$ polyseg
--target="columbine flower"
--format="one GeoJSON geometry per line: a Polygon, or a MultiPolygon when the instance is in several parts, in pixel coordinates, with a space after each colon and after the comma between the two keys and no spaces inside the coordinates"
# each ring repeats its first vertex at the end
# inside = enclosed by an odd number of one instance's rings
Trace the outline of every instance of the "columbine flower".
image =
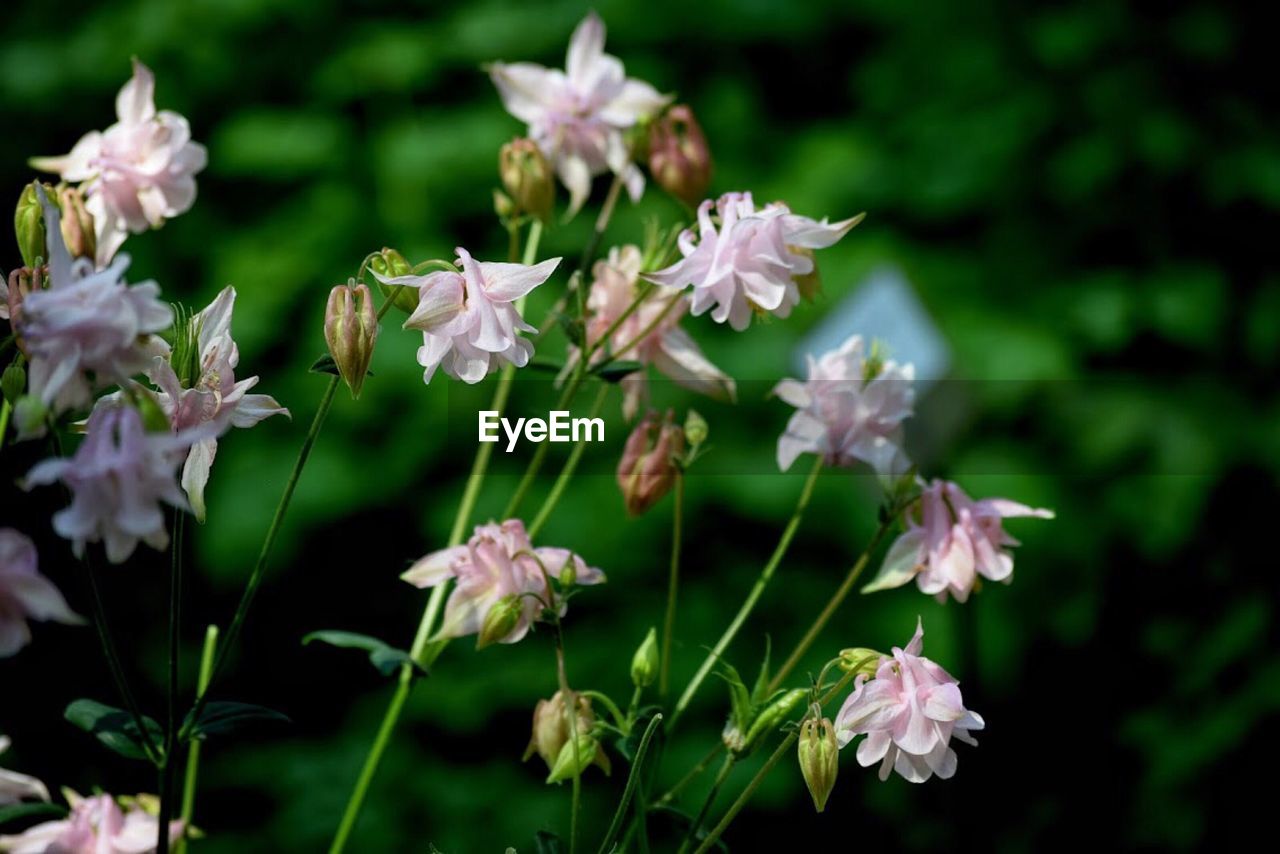
{"type": "MultiPolygon", "coordinates": [[[[592,356],[593,364],[611,357],[653,366],[679,385],[712,398],[733,400],[736,394],[736,382],[707,359],[691,336],[678,325],[689,309],[689,298],[681,295],[672,306],[669,298],[651,298],[645,301],[620,324],[607,343],[592,356]]],[[[638,282],[642,261],[641,251],[636,247],[629,245],[611,249],[608,258],[596,262],[593,269],[594,279],[586,303],[590,316],[585,327],[588,346],[596,346],[608,329],[623,315],[639,294],[638,282]]],[[[623,413],[630,420],[648,398],[647,371],[635,371],[620,381],[624,391],[623,413]]],[[[579,357],[575,349],[570,359],[579,357]]]]}
{"type": "Polygon", "coordinates": [[[37,188],[44,208],[49,252],[49,283],[47,289],[30,291],[23,299],[18,327],[29,357],[29,392],[40,405],[55,414],[72,409],[85,409],[91,404],[94,388],[119,383],[144,370],[155,356],[167,353],[167,345],[154,334],[172,325],[172,310],[158,299],[160,289],[153,281],[130,286],[121,278],[130,261],[125,254],[118,257],[105,269],[96,272],[88,259],[71,259],[61,236],[58,211],[37,188]]]}
{"type": "Polygon", "coordinates": [[[528,124],[528,134],[541,148],[571,195],[570,216],[578,210],[589,196],[591,178],[608,170],[624,178],[631,198],[637,201],[643,193],[644,177],[632,161],[622,133],[661,109],[669,100],[649,84],[625,77],[624,66],[617,58],[604,53],[605,25],[593,11],[575,29],[568,48],[565,72],[531,63],[494,63],[489,70],[505,106],[512,115],[528,124]]]}
{"type": "Polygon", "coordinates": [[[712,318],[739,331],[747,329],[755,311],[768,312],[785,319],[802,298],[795,277],[810,274],[814,267],[811,255],[801,251],[829,247],[842,238],[862,218],[858,216],[834,224],[793,214],[783,203],[772,203],[758,210],[750,193],[727,193],[717,201],[706,200],[698,207],[698,233],[689,228],[679,236],[678,245],[684,258],[670,267],[644,276],[659,285],[680,288],[693,285],[691,312],[696,317],[710,310],[712,318]],[[718,223],[712,219],[713,203],[718,223]]]}
{"type": "MultiPolygon", "coordinates": [[[[493,636],[481,638],[485,642],[515,643],[522,639],[539,615],[548,594],[543,568],[553,579],[562,578],[566,567],[571,568],[575,584],[590,585],[603,582],[605,578],[600,570],[586,565],[583,559],[563,548],[533,548],[523,523],[514,519],[503,522],[480,525],[466,544],[428,554],[413,565],[401,578],[420,588],[435,587],[453,577],[457,583],[447,602],[439,637],[457,637],[485,633],[493,636]]],[[[560,597],[558,609],[562,615],[567,606],[560,597]]]]}
{"type": "Polygon", "coordinates": [[[966,743],[977,745],[969,732],[984,729],[982,717],[964,708],[957,680],[929,659],[921,657],[923,631],[919,621],[915,634],[905,649],[893,648],[891,657],[881,657],[874,679],[867,683],[865,675],[857,676],[854,692],[844,701],[836,720],[837,743],[843,748],[857,735],[866,735],[856,752],[858,763],[866,768],[880,761],[879,778],[884,781],[894,769],[906,780],[917,783],[927,781],[933,774],[947,780],[956,772],[956,753],[948,746],[952,736],[966,743]]]}
{"type": "Polygon", "coordinates": [[[990,580],[1008,583],[1012,581],[1013,557],[1008,548],[1019,543],[1002,529],[1002,519],[1018,517],[1054,518],[1053,511],[1030,507],[1007,499],[993,498],[974,501],[956,484],[935,479],[923,487],[917,513],[908,512],[905,516],[907,529],[892,545],[876,578],[862,589],[864,594],[905,585],[914,577],[920,590],[944,602],[949,594],[961,602],[965,602],[981,576],[990,580]]]}
{"type": "Polygon", "coordinates": [[[85,439],[71,458],[53,458],[37,464],[26,477],[26,487],[62,480],[74,495],[70,506],[53,515],[53,528],[59,535],[72,541],[74,554],[82,557],[86,542],[103,541],[109,562],[122,563],[131,555],[140,540],[161,551],[169,542],[161,501],[186,511],[188,503],[175,478],[177,465],[194,442],[209,435],[209,426],[176,434],[146,432],[139,411],[106,398],[96,407],[88,420],[85,439]]]}
{"type": "MultiPolygon", "coordinates": [[[[80,624],[84,620],[69,608],[63,596],[51,582],[37,571],[37,553],[33,541],[13,528],[0,528],[0,658],[14,655],[31,640],[31,635],[27,620],[55,621],[70,625],[80,624]]],[[[4,796],[0,791],[0,804],[4,796]]]]}
{"type": "MultiPolygon", "coordinates": [[[[0,806],[16,803],[25,799],[49,800],[49,792],[42,782],[32,777],[15,772],[0,768],[0,806]]],[[[0,736],[0,754],[4,753],[10,746],[10,739],[5,736],[0,736]]],[[[3,537],[4,531],[0,531],[0,538],[3,537]]],[[[0,539],[0,549],[4,548],[0,539]]]]}
{"type": "Polygon", "coordinates": [[[268,395],[246,393],[258,383],[257,375],[237,381],[235,375],[239,354],[230,329],[236,293],[229,285],[221,291],[212,303],[192,318],[182,336],[190,352],[174,352],[174,360],[155,358],[148,377],[161,391],[156,397],[176,434],[207,424],[213,434],[194,443],[187,455],[181,481],[195,516],[203,522],[205,515],[204,491],[217,450],[217,437],[232,427],[248,428],[273,415],[289,415],[289,411],[268,395]],[[183,362],[188,360],[192,363],[176,365],[182,376],[176,371],[173,361],[183,362]]]}
{"type": "MultiPolygon", "coordinates": [[[[535,707],[531,738],[523,757],[524,762],[536,754],[545,762],[549,771],[554,770],[558,759],[569,742],[571,730],[569,718],[569,708],[563,691],[558,691],[548,700],[539,700],[535,707]]],[[[589,699],[580,695],[574,695],[577,701],[574,718],[578,732],[583,736],[589,735],[594,727],[595,718],[589,699]]],[[[611,764],[603,749],[592,749],[589,757],[585,750],[580,757],[587,764],[594,764],[601,768],[607,776],[611,770],[611,764]]]]}
{"type": "Polygon", "coordinates": [[[417,308],[404,323],[404,328],[422,330],[424,343],[417,353],[418,363],[424,367],[424,382],[428,384],[437,368],[442,367],[446,374],[469,383],[477,383],[505,361],[522,368],[533,354],[533,343],[516,333],[538,331],[523,320],[513,303],[546,281],[559,264],[559,257],[530,266],[506,263],[476,262],[465,249],[458,247],[456,251],[462,272],[440,271],[421,276],[413,275],[385,277],[375,273],[378,280],[389,286],[401,285],[417,289],[420,295],[417,308]]]}
{"type": "Polygon", "coordinates": [[[848,466],[859,460],[870,464],[879,475],[900,474],[907,466],[902,450],[902,421],[912,413],[914,367],[865,355],[861,336],[853,335],[841,347],[817,358],[808,357],[808,380],[783,379],[773,390],[782,400],[797,408],[778,443],[777,458],[780,469],[786,471],[800,453],[821,454],[830,465],[848,466]]]}
{"type": "Polygon", "coordinates": [[[670,491],[679,475],[679,456],[684,452],[685,438],[682,429],[673,423],[671,411],[661,421],[656,412],[650,411],[627,438],[617,470],[616,477],[629,515],[641,515],[670,491]]]}
{"type": "MultiPolygon", "coordinates": [[[[155,851],[159,827],[158,819],[137,803],[143,796],[131,800],[123,810],[112,796],[103,794],[84,799],[73,792],[64,790],[71,807],[71,814],[65,819],[38,824],[15,836],[0,836],[0,850],[14,854],[150,854],[155,851]]],[[[175,842],[182,836],[183,826],[181,820],[170,823],[170,842],[175,842]]]]}
{"type": "Polygon", "coordinates": [[[67,182],[81,182],[87,209],[96,223],[97,264],[104,267],[114,255],[130,232],[140,233],[190,209],[196,194],[195,174],[205,168],[206,148],[192,141],[188,120],[176,113],[154,109],[154,74],[135,58],[132,77],[121,89],[116,100],[117,122],[103,132],[93,131],[82,137],[67,156],[36,159],[31,162],[36,168],[57,173],[67,182]]]}

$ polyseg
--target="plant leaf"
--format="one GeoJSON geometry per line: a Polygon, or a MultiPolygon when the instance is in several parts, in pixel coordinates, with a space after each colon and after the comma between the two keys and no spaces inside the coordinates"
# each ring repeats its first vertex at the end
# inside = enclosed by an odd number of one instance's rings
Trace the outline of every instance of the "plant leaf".
{"type": "Polygon", "coordinates": [[[751,697],[737,669],[722,660],[716,674],[728,684],[730,693],[731,709],[731,715],[734,722],[744,733],[754,718],[751,697]]]}
{"type": "MultiPolygon", "coordinates": [[[[144,745],[143,738],[132,716],[124,710],[89,699],[78,699],[69,704],[64,713],[64,718],[77,727],[96,736],[101,743],[113,751],[127,758],[146,761],[150,759],[144,745]]],[[[156,742],[164,736],[160,724],[148,717],[144,717],[144,724],[151,739],[156,742]]]]}
{"type": "Polygon", "coordinates": [[[381,640],[367,635],[337,630],[324,630],[311,633],[305,636],[302,641],[304,645],[316,641],[337,647],[361,649],[367,651],[370,663],[384,676],[392,675],[406,663],[412,663],[415,669],[424,676],[428,672],[419,664],[413,661],[409,653],[403,650],[393,647],[381,640]]]}
{"type": "Polygon", "coordinates": [[[68,815],[68,810],[63,806],[51,803],[37,802],[33,803],[23,803],[0,806],[0,825],[26,818],[60,818],[68,815]]]}
{"type": "Polygon", "coordinates": [[[764,656],[756,682],[751,693],[752,702],[758,705],[764,702],[770,679],[771,638],[766,634],[766,647],[764,656]]]}
{"type": "Polygon", "coordinates": [[[643,369],[644,365],[636,361],[610,361],[592,369],[591,372],[606,382],[615,384],[631,374],[643,369]]]}
{"type": "Polygon", "coordinates": [[[188,719],[183,728],[191,733],[190,738],[196,740],[205,740],[211,735],[223,735],[241,729],[246,725],[266,721],[284,723],[291,723],[290,719],[282,713],[259,705],[230,701],[214,701],[206,705],[197,721],[193,725],[188,719]]]}

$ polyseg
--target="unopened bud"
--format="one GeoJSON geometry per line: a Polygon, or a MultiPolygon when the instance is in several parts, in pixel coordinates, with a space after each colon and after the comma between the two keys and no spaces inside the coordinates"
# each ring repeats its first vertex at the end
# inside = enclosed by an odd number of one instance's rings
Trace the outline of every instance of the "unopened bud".
{"type": "MultiPolygon", "coordinates": [[[[369,261],[369,269],[382,278],[392,278],[413,275],[412,265],[396,250],[389,248],[384,248],[369,261]]],[[[419,300],[419,292],[417,288],[409,285],[390,285],[380,281],[378,285],[384,297],[392,300],[395,307],[409,314],[416,310],[419,300]]]]}
{"type": "Polygon", "coordinates": [[[806,247],[789,246],[788,249],[794,254],[808,259],[810,263],[810,270],[805,273],[798,273],[792,277],[799,291],[801,298],[809,302],[815,301],[822,288],[821,274],[818,268],[814,250],[806,247]]]}
{"type": "Polygon", "coordinates": [[[14,218],[15,234],[24,266],[35,267],[40,258],[47,257],[45,248],[46,244],[43,211],[36,190],[39,182],[33,182],[24,187],[17,204],[14,218]]]}
{"type": "Polygon", "coordinates": [[[807,689],[793,689],[782,694],[759,713],[745,734],[742,748],[737,752],[744,753],[751,751],[769,733],[781,726],[789,714],[804,700],[808,693],[807,689]]]}
{"type": "Polygon", "coordinates": [[[875,650],[866,648],[848,648],[841,651],[839,655],[839,666],[843,672],[864,675],[869,677],[874,676],[883,654],[875,650]]]}
{"type": "Polygon", "coordinates": [[[58,194],[58,202],[62,212],[60,229],[65,244],[72,257],[83,257],[94,258],[96,251],[96,240],[94,220],[87,210],[82,193],[79,189],[68,186],[62,188],[58,194]]]}
{"type": "Polygon", "coordinates": [[[579,732],[574,738],[565,740],[546,780],[547,783],[559,783],[579,776],[587,767],[596,762],[597,756],[602,754],[598,741],[588,733],[579,732]]]}
{"type": "Polygon", "coordinates": [[[659,664],[659,652],[656,629],[650,628],[649,632],[634,654],[632,659],[630,673],[633,684],[639,688],[645,688],[652,684],[657,675],[659,664]]]}
{"type": "Polygon", "coordinates": [[[545,221],[550,218],[554,200],[554,187],[553,176],[548,162],[536,143],[526,138],[518,138],[502,146],[500,151],[499,164],[500,177],[506,193],[518,212],[526,213],[545,221]]]}
{"type": "Polygon", "coordinates": [[[697,447],[705,442],[709,434],[709,427],[706,421],[696,410],[690,409],[687,414],[684,424],[684,431],[685,437],[691,447],[697,447]]]}
{"type": "Polygon", "coordinates": [[[149,393],[139,390],[133,397],[134,403],[141,417],[146,432],[155,433],[168,433],[171,429],[170,421],[156,399],[149,393]]]}
{"type": "Polygon", "coordinates": [[[803,776],[817,812],[821,813],[835,784],[838,772],[838,744],[833,723],[827,718],[816,719],[811,717],[803,722],[798,742],[798,759],[803,776]]]}
{"type": "Polygon", "coordinates": [[[18,336],[17,341],[19,349],[26,351],[21,335],[20,322],[23,301],[32,291],[43,289],[47,278],[47,265],[33,268],[23,267],[12,270],[8,277],[5,304],[10,325],[18,336]]]}
{"type": "Polygon", "coordinates": [[[35,395],[27,395],[18,399],[14,405],[13,414],[13,423],[19,440],[43,437],[46,431],[46,420],[48,416],[48,409],[39,396],[35,395]]]}
{"type": "Polygon", "coordinates": [[[513,632],[519,623],[523,612],[523,603],[519,595],[513,594],[504,597],[490,607],[484,618],[477,640],[476,648],[481,649],[505,639],[513,632]]]}
{"type": "Polygon", "coordinates": [[[348,386],[354,398],[358,398],[372,357],[378,332],[377,321],[370,292],[366,285],[348,285],[334,286],[329,297],[324,324],[326,343],[342,378],[348,386]]]}
{"type": "MultiPolygon", "coordinates": [[[[558,691],[548,700],[540,700],[535,707],[531,739],[523,758],[527,760],[536,753],[544,761],[549,771],[554,771],[563,749],[568,742],[571,729],[564,692],[558,691]]],[[[594,726],[595,718],[588,699],[577,694],[574,712],[576,726],[580,735],[590,734],[594,726]]],[[[607,774],[612,770],[607,756],[601,749],[595,756],[595,762],[607,774]]]]}
{"type": "Polygon", "coordinates": [[[577,571],[576,567],[577,559],[571,555],[559,571],[558,580],[562,589],[567,590],[572,587],[577,583],[577,571]]]}
{"type": "Polygon", "coordinates": [[[660,423],[656,413],[650,411],[626,440],[617,472],[617,480],[623,495],[627,511],[632,515],[641,515],[663,497],[672,487],[678,474],[678,465],[675,458],[683,453],[685,445],[683,431],[672,422],[670,411],[660,423]]]}
{"type": "Polygon", "coordinates": [[[494,211],[497,217],[501,220],[506,220],[513,216],[516,212],[516,208],[515,204],[509,196],[500,190],[493,190],[494,211]]]}
{"type": "Polygon", "coordinates": [[[696,206],[704,197],[711,180],[712,162],[707,141],[690,107],[686,105],[675,105],[651,125],[649,135],[649,169],[658,183],[667,192],[691,206],[696,206]]]}
{"type": "Polygon", "coordinates": [[[12,405],[16,404],[25,391],[27,379],[27,374],[24,367],[17,362],[8,365],[0,377],[0,390],[3,394],[3,398],[12,405]]]}

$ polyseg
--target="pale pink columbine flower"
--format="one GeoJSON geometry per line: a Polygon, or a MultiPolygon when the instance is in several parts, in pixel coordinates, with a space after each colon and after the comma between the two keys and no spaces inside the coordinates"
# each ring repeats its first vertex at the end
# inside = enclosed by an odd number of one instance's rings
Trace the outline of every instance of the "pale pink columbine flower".
{"type": "Polygon", "coordinates": [[[88,420],[85,439],[72,457],[48,459],[36,465],[25,478],[25,487],[62,480],[73,493],[72,505],[53,515],[53,529],[61,536],[72,541],[73,553],[82,557],[87,542],[103,541],[109,562],[125,562],[141,540],[159,551],[167,547],[169,539],[161,503],[186,511],[189,505],[176,479],[176,469],[192,444],[213,432],[208,425],[177,434],[147,432],[137,409],[106,398],[96,407],[88,420]]]}
{"type": "MultiPolygon", "coordinates": [[[[57,587],[37,571],[37,553],[34,543],[26,536],[11,528],[0,528],[0,658],[14,655],[32,639],[27,620],[54,621],[70,625],[83,624],[83,619],[71,610],[57,587]]],[[[0,804],[3,796],[0,792],[0,804]]]]}
{"type": "Polygon", "coordinates": [[[121,383],[145,369],[154,357],[167,353],[168,346],[155,334],[172,325],[172,308],[159,300],[160,287],[151,281],[130,286],[121,278],[129,263],[128,255],[120,255],[107,268],[95,271],[89,259],[71,259],[61,236],[59,212],[38,186],[37,191],[44,210],[49,258],[49,287],[26,294],[18,326],[30,361],[28,369],[30,398],[52,414],[91,406],[94,388],[121,383]]]}
{"type": "Polygon", "coordinates": [[[133,76],[121,89],[116,100],[117,122],[102,132],[93,131],[83,136],[67,156],[33,159],[34,167],[59,174],[65,182],[82,182],[86,210],[92,215],[95,224],[98,266],[108,263],[130,232],[138,233],[161,226],[166,220],[189,210],[196,196],[195,175],[206,166],[206,148],[192,141],[188,120],[176,113],[154,109],[154,74],[137,59],[133,59],[133,76]]]}
{"type": "MultiPolygon", "coordinates": [[[[47,801],[50,799],[48,790],[42,782],[30,776],[0,768],[0,806],[16,803],[20,801],[30,799],[47,801]]],[[[9,749],[11,742],[7,736],[0,736],[0,755],[9,749]]],[[[5,532],[0,529],[0,539],[5,532]]],[[[0,541],[0,550],[4,544],[0,541]]],[[[0,586],[4,581],[0,580],[0,586]]]]}
{"type": "Polygon", "coordinates": [[[429,383],[437,368],[442,368],[447,375],[471,384],[479,382],[504,361],[522,367],[527,364],[534,351],[532,342],[517,333],[538,331],[523,320],[513,303],[546,281],[559,264],[561,258],[553,258],[534,265],[475,261],[465,249],[458,247],[456,251],[462,272],[444,271],[395,277],[376,276],[383,284],[413,287],[419,291],[418,307],[403,324],[404,328],[422,330],[424,343],[417,353],[417,362],[424,367],[424,383],[429,383]]]}
{"type": "Polygon", "coordinates": [[[631,160],[623,132],[662,109],[670,99],[645,82],[625,77],[624,65],[615,57],[604,53],[605,25],[593,11],[574,30],[567,53],[565,72],[531,63],[493,63],[489,72],[508,112],[528,125],[528,136],[538,144],[571,194],[570,215],[577,212],[588,197],[592,178],[608,170],[624,179],[632,200],[638,200],[644,191],[644,176],[631,160]]]}
{"type": "MultiPolygon", "coordinates": [[[[552,579],[561,579],[567,569],[571,570],[574,585],[594,585],[606,580],[603,572],[586,564],[582,558],[564,548],[533,547],[522,520],[512,519],[499,524],[491,523],[478,526],[466,544],[434,552],[423,557],[402,575],[403,579],[420,588],[434,587],[455,578],[456,584],[447,602],[438,637],[453,638],[481,633],[481,643],[515,643],[523,638],[544,607],[548,593],[544,568],[552,579]]],[[[557,606],[562,616],[568,606],[561,597],[557,606]]]]}
{"type": "Polygon", "coordinates": [[[198,353],[197,374],[186,388],[168,359],[156,358],[149,373],[150,380],[162,391],[156,397],[176,433],[207,424],[213,428],[215,434],[193,444],[184,463],[181,483],[189,499],[193,514],[203,522],[205,515],[204,491],[217,450],[218,436],[233,427],[249,428],[268,417],[281,414],[289,416],[289,411],[268,395],[247,393],[259,382],[257,375],[236,381],[235,371],[239,360],[238,348],[231,336],[231,324],[236,292],[229,286],[221,291],[212,303],[190,320],[198,353]]]}
{"type": "Polygon", "coordinates": [[[854,691],[843,703],[835,722],[838,745],[843,748],[858,735],[867,735],[857,749],[857,762],[865,768],[880,762],[879,777],[885,781],[893,770],[910,782],[921,783],[935,775],[946,780],[955,774],[957,758],[949,743],[952,736],[973,746],[977,743],[969,732],[984,729],[984,719],[964,707],[957,680],[931,660],[921,657],[923,630],[919,620],[915,634],[905,649],[893,648],[891,657],[881,657],[874,679],[868,682],[864,674],[857,677],[854,691]]]}
{"type": "Polygon", "coordinates": [[[912,412],[914,367],[867,356],[861,336],[853,335],[838,348],[819,357],[808,356],[808,380],[783,379],[774,389],[774,394],[797,409],[778,441],[777,459],[780,469],[785,472],[802,452],[821,455],[830,465],[848,466],[859,460],[866,463],[883,476],[903,473],[908,465],[902,450],[902,423],[912,412]]]}
{"type": "MultiPolygon", "coordinates": [[[[693,339],[679,324],[689,308],[689,297],[680,295],[672,307],[669,297],[660,298],[654,294],[621,323],[605,346],[597,350],[592,360],[594,364],[611,357],[652,366],[681,386],[716,399],[734,399],[737,391],[735,381],[709,361],[693,339]]],[[[611,249],[608,258],[596,262],[593,269],[594,277],[586,303],[590,315],[586,325],[586,339],[593,347],[636,299],[642,259],[639,248],[629,245],[611,249]]],[[[628,375],[620,383],[624,390],[623,409],[625,418],[631,419],[648,399],[647,371],[641,370],[628,375]]],[[[571,362],[577,359],[576,348],[571,355],[571,362]]]]}
{"type": "MultiPolygon", "coordinates": [[[[123,808],[111,795],[105,794],[84,798],[72,792],[64,790],[71,807],[71,814],[65,819],[38,824],[15,836],[0,836],[0,851],[16,854],[149,854],[156,850],[159,827],[158,818],[145,810],[135,801],[123,808]]],[[[183,822],[174,820],[169,827],[170,843],[174,843],[182,836],[183,822]]]]}
{"type": "Polygon", "coordinates": [[[974,501],[957,484],[936,479],[923,487],[918,506],[903,514],[907,529],[892,545],[877,576],[862,589],[866,593],[903,586],[915,577],[919,590],[944,602],[950,594],[959,602],[965,602],[981,576],[990,580],[1011,583],[1014,559],[1008,548],[1020,544],[1003,530],[1002,519],[1019,517],[1054,518],[1052,510],[1035,508],[1003,498],[991,498],[974,501]]]}
{"type": "Polygon", "coordinates": [[[684,258],[665,269],[644,275],[647,280],[669,287],[693,286],[691,313],[698,317],[709,310],[717,323],[728,321],[733,330],[746,330],[756,310],[786,318],[802,296],[794,277],[810,274],[814,268],[812,256],[798,250],[831,247],[861,220],[859,216],[832,224],[793,214],[785,204],[775,202],[757,209],[750,193],[723,194],[717,201],[705,200],[698,208],[696,233],[692,228],[681,233],[677,244],[684,258]]]}

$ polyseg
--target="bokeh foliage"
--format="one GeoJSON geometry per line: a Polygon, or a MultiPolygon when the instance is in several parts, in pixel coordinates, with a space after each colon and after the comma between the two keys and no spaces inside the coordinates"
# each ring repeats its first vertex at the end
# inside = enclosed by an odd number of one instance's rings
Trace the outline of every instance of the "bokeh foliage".
{"type": "MultiPolygon", "coordinates": [[[[903,643],[922,614],[928,653],[958,674],[990,729],[950,783],[879,783],[848,756],[826,815],[815,817],[791,762],[773,775],[726,841],[744,851],[809,832],[862,833],[860,844],[915,849],[980,843],[1014,850],[1105,836],[1121,846],[1197,847],[1265,796],[1242,785],[1237,769],[1268,765],[1258,754],[1280,710],[1280,657],[1276,656],[1274,558],[1264,551],[1280,465],[1280,284],[1274,252],[1280,197],[1274,62],[1264,10],[1199,2],[1020,5],[1012,3],[599,2],[627,70],[694,105],[717,156],[716,191],[745,188],[814,216],[870,212],[867,221],[821,259],[827,294],[819,305],[738,336],[703,320],[690,326],[716,362],[752,384],[737,407],[697,403],[711,422],[715,456],[767,469],[785,409],[759,392],[792,369],[796,342],[875,267],[903,269],[953,351],[954,385],[920,406],[917,455],[928,473],[954,476],[975,495],[1000,494],[1058,510],[1056,522],[1014,524],[1023,541],[1015,584],[985,591],[966,607],[939,606],[910,589],[851,602],[825,637],[830,647],[903,643]]],[[[110,123],[112,99],[136,54],[157,71],[159,105],[184,113],[211,154],[195,208],[158,232],[129,240],[133,280],[156,277],[169,297],[200,306],[228,282],[240,292],[235,327],[244,365],[295,414],[226,438],[209,489],[209,523],[196,533],[189,627],[227,618],[324,383],[305,369],[320,352],[324,295],[371,250],[390,244],[417,261],[466,245],[482,258],[506,253],[490,209],[498,145],[518,132],[479,67],[490,59],[558,61],[583,4],[335,2],[331,0],[115,0],[7,5],[0,44],[0,198],[17,198],[28,155],[65,152],[83,131],[110,123]]],[[[294,726],[208,749],[198,820],[209,834],[200,851],[322,850],[389,692],[360,658],[298,643],[308,630],[345,627],[408,644],[423,598],[395,578],[406,563],[444,540],[470,453],[467,417],[488,395],[420,381],[412,336],[387,325],[363,399],[336,404],[298,497],[226,694],[286,711],[294,726]]],[[[451,649],[415,697],[359,829],[359,851],[531,849],[534,831],[565,827],[568,795],[519,762],[534,701],[555,689],[550,643],[542,634],[511,649],[451,649]]],[[[575,599],[567,640],[573,682],[625,697],[630,652],[661,614],[670,504],[629,522],[607,472],[622,435],[615,425],[547,528],[544,542],[572,546],[610,574],[610,584],[575,599]]],[[[61,785],[152,791],[155,783],[56,720],[67,699],[111,692],[89,632],[44,628],[24,655],[0,664],[0,727],[16,739],[5,763],[61,785]]],[[[676,676],[688,676],[763,562],[800,485],[797,475],[694,476],[676,676]]],[[[827,476],[771,595],[730,653],[749,672],[762,652],[765,630],[780,647],[793,643],[875,527],[875,492],[868,478],[827,476]]],[[[154,704],[162,686],[164,558],[148,555],[108,578],[112,604],[154,704]]],[[[10,485],[40,450],[4,449],[3,521],[40,535],[45,570],[82,603],[75,567],[44,527],[52,496],[25,497],[10,485]]],[[[710,683],[664,760],[667,778],[700,756],[719,729],[725,700],[710,683]]],[[[656,191],[618,213],[609,240],[637,240],[646,216],[683,216],[656,191]]],[[[602,828],[623,783],[588,778],[588,827],[602,828]]],[[[591,219],[587,214],[548,233],[546,251],[575,258],[591,219]]],[[[498,513],[519,462],[500,463],[479,512],[498,513]]],[[[517,405],[533,412],[549,404],[545,386],[517,388],[517,405]]],[[[662,388],[655,403],[685,407],[689,398],[662,388]]]]}

